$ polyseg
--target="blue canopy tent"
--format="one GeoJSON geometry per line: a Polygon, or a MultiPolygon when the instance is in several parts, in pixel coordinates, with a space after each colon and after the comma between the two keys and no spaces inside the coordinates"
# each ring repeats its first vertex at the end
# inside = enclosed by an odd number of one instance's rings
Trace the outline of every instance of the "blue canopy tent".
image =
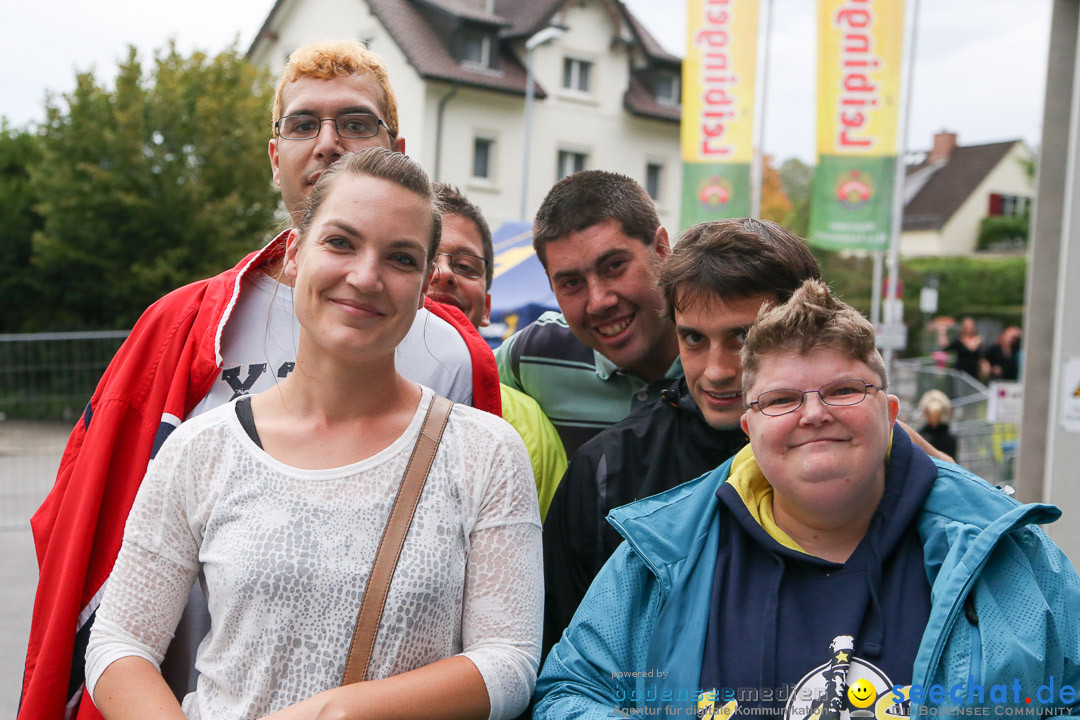
{"type": "Polygon", "coordinates": [[[513,221],[504,224],[493,233],[494,264],[493,281],[490,292],[492,297],[490,326],[480,328],[481,334],[493,348],[497,347],[514,332],[532,322],[544,312],[550,310],[558,310],[558,305],[549,284],[547,276],[532,247],[532,223],[513,221]]]}

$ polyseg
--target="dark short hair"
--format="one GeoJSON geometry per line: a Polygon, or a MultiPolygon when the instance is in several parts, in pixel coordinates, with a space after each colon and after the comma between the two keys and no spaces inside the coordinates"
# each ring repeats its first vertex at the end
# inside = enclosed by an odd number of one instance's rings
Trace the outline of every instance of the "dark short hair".
{"type": "Polygon", "coordinates": [[[427,265],[430,266],[435,257],[441,235],[441,217],[432,184],[423,169],[406,155],[384,148],[373,147],[345,154],[320,176],[313,187],[305,213],[298,227],[301,242],[305,238],[318,211],[340,176],[368,176],[390,182],[412,192],[427,202],[431,215],[431,227],[430,244],[427,254],[427,265]]]}
{"type": "Polygon", "coordinates": [[[721,301],[737,300],[768,293],[782,303],[808,279],[820,279],[820,268],[803,240],[776,223],[748,218],[739,218],[701,223],[690,228],[680,237],[671,254],[660,267],[659,282],[667,304],[669,316],[691,304],[714,295],[721,301]]]}
{"type": "Polygon", "coordinates": [[[547,194],[537,213],[533,228],[533,248],[546,270],[546,244],[575,232],[580,231],[607,220],[617,221],[626,236],[637,238],[647,245],[652,244],[660,224],[654,203],[641,185],[625,175],[597,170],[588,170],[573,174],[557,182],[547,194]]]}
{"type": "Polygon", "coordinates": [[[472,221],[476,227],[480,236],[483,257],[486,261],[485,277],[486,287],[489,291],[493,280],[494,258],[492,238],[489,226],[478,207],[467,199],[457,187],[442,183],[436,182],[434,186],[436,197],[443,215],[453,214],[472,221]]]}

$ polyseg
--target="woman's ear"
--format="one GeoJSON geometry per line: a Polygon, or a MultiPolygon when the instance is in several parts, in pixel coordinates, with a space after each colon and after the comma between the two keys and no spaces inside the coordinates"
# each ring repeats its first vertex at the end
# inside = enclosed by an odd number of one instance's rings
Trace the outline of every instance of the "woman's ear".
{"type": "Polygon", "coordinates": [[[887,394],[889,425],[890,429],[897,420],[899,410],[899,400],[897,396],[891,394],[887,394]]]}
{"type": "Polygon", "coordinates": [[[299,236],[298,232],[295,228],[290,231],[289,237],[286,240],[286,247],[283,270],[284,276],[289,279],[295,281],[297,274],[297,256],[299,244],[299,236]]]}
{"type": "Polygon", "coordinates": [[[430,270],[426,276],[422,287],[419,299],[418,309],[422,309],[424,307],[427,294],[429,290],[430,284],[436,272],[438,272],[438,265],[433,263],[430,270]]]}

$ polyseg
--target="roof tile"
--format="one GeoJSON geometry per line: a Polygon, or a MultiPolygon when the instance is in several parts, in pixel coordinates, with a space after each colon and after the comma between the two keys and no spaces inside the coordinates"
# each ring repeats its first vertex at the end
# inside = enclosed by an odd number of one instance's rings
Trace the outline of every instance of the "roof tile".
{"type": "MultiPolygon", "coordinates": [[[[495,68],[491,69],[469,67],[458,62],[450,53],[412,3],[395,0],[367,0],[372,11],[385,26],[417,72],[425,78],[455,82],[488,89],[518,94],[525,94],[526,70],[508,48],[500,48],[495,68]]],[[[546,97],[544,89],[534,82],[536,97],[541,98],[546,97]]]]}
{"type": "Polygon", "coordinates": [[[621,1],[619,5],[634,33],[637,37],[646,53],[653,59],[669,63],[682,63],[680,58],[666,51],[645,27],[621,1]]]}
{"type": "Polygon", "coordinates": [[[503,35],[510,38],[531,35],[546,26],[551,18],[562,6],[566,0],[496,0],[495,9],[497,14],[511,22],[511,27],[503,31],[503,35]]]}
{"type": "Polygon", "coordinates": [[[633,114],[663,120],[677,122],[681,121],[681,105],[668,105],[659,103],[645,85],[635,74],[631,73],[628,88],[624,96],[624,106],[633,114]]]}
{"type": "Polygon", "coordinates": [[[485,0],[421,0],[432,6],[440,8],[453,15],[466,19],[486,24],[507,27],[511,25],[510,21],[500,15],[487,12],[485,0]]]}

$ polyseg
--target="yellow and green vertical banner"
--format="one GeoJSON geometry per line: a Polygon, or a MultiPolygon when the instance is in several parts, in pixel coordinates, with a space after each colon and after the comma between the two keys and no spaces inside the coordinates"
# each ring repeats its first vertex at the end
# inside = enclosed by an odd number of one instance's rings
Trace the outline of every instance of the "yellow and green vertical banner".
{"type": "Polygon", "coordinates": [[[904,25],[904,0],[819,0],[817,162],[811,207],[810,240],[817,245],[838,249],[886,250],[889,244],[894,184],[897,158],[897,134],[904,25]]]}
{"type": "Polygon", "coordinates": [[[748,216],[750,209],[750,168],[753,155],[753,130],[759,14],[759,0],[688,0],[688,39],[683,71],[681,142],[683,165],[681,222],[683,229],[701,221],[748,216]]]}

